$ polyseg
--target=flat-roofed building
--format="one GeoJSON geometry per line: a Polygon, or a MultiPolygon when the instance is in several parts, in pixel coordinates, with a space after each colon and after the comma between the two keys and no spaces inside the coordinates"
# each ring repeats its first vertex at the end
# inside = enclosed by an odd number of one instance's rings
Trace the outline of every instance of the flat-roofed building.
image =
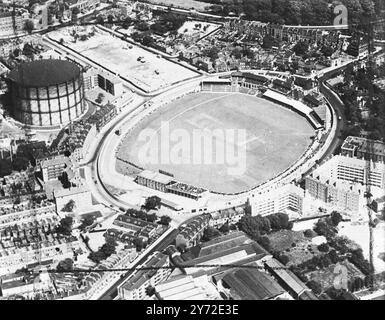
{"type": "Polygon", "coordinates": [[[140,173],[137,176],[135,181],[140,185],[156,190],[163,192],[167,192],[166,188],[169,184],[174,183],[174,179],[171,177],[167,175],[161,173],[148,170],[145,170],[140,173]]]}
{"type": "Polygon", "coordinates": [[[314,198],[323,202],[338,210],[349,211],[356,213],[360,211],[360,209],[364,207],[366,202],[364,196],[366,188],[361,185],[348,183],[343,181],[331,181],[327,178],[311,174],[305,178],[305,186],[307,194],[314,198]]]}
{"type": "Polygon", "coordinates": [[[366,200],[365,196],[367,189],[367,182],[370,187],[370,191],[374,198],[380,198],[385,196],[385,164],[381,162],[375,162],[342,155],[338,155],[333,157],[319,167],[306,177],[305,184],[306,194],[327,204],[337,207],[341,210],[350,211],[356,213],[362,212],[366,204],[366,200]]]}
{"type": "Polygon", "coordinates": [[[160,300],[220,300],[221,298],[213,283],[209,279],[207,275],[202,275],[197,277],[181,275],[166,281],[156,286],[155,287],[155,293],[156,297],[160,300]]]}
{"type": "Polygon", "coordinates": [[[167,278],[171,272],[171,269],[167,268],[169,265],[169,260],[168,256],[163,254],[159,252],[155,252],[148,257],[148,259],[139,267],[151,267],[154,269],[139,269],[132,272],[121,285],[118,286],[118,295],[120,299],[125,300],[142,300],[146,298],[146,288],[150,286],[154,287],[167,278]]]}
{"type": "Polygon", "coordinates": [[[11,12],[4,12],[0,13],[0,37],[8,37],[14,35],[23,30],[24,22],[25,21],[23,16],[19,14],[14,14],[11,12]]]}
{"type": "Polygon", "coordinates": [[[71,199],[75,202],[75,207],[79,210],[91,207],[92,205],[92,198],[91,191],[85,186],[79,186],[77,187],[72,187],[68,189],[56,190],[54,192],[54,198],[56,202],[56,207],[59,212],[71,199]]]}
{"type": "Polygon", "coordinates": [[[54,157],[53,158],[42,161],[40,165],[43,177],[43,181],[48,182],[46,181],[55,180],[62,175],[66,168],[71,166],[71,162],[69,158],[68,158],[63,155],[59,155],[54,157]]]}
{"type": "Polygon", "coordinates": [[[252,198],[250,200],[252,208],[252,215],[261,215],[263,216],[273,214],[279,212],[287,212],[288,214],[293,213],[301,215],[303,210],[303,202],[305,191],[301,188],[293,184],[289,184],[282,187],[270,191],[262,194],[257,194],[252,198]]]}
{"type": "Polygon", "coordinates": [[[361,159],[370,160],[377,162],[385,163],[385,143],[379,141],[358,137],[349,136],[345,140],[341,148],[341,154],[349,157],[361,159]]]}
{"type": "Polygon", "coordinates": [[[195,200],[199,200],[209,194],[208,190],[183,183],[174,183],[166,186],[165,188],[169,194],[170,193],[195,200]]]}

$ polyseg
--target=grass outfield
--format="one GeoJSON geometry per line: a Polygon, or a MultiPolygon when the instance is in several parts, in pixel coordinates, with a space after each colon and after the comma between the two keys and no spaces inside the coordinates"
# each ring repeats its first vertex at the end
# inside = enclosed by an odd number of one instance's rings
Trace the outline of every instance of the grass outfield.
{"type": "MultiPolygon", "coordinates": [[[[289,168],[303,153],[311,143],[310,137],[314,134],[314,130],[303,117],[285,108],[263,99],[247,95],[235,93],[199,93],[186,96],[177,100],[158,110],[141,122],[130,134],[126,136],[118,153],[119,157],[151,170],[161,169],[173,174],[177,180],[197,186],[203,187],[216,192],[233,193],[244,191],[270,179],[289,168]],[[195,129],[207,130],[222,129],[243,129],[247,132],[246,143],[238,143],[235,139],[226,139],[225,144],[246,145],[246,170],[237,174],[228,170],[232,165],[228,163],[193,164],[192,156],[194,152],[190,152],[190,159],[183,158],[185,164],[162,163],[161,159],[155,163],[140,163],[139,158],[140,150],[143,150],[144,141],[139,139],[141,131],[149,128],[157,131],[157,139],[152,139],[150,145],[150,152],[156,155],[156,150],[165,149],[159,130],[162,125],[162,121],[169,121],[170,132],[176,129],[184,129],[191,133],[195,129]]],[[[216,151],[214,147],[210,156],[215,160],[216,151]]],[[[170,149],[176,144],[171,140],[170,149]]]]}

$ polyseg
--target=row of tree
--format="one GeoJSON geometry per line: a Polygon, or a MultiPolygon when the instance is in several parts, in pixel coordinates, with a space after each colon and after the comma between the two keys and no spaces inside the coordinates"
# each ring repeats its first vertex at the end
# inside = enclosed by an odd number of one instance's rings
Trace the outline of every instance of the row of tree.
{"type": "Polygon", "coordinates": [[[330,0],[244,0],[241,2],[237,0],[222,2],[218,3],[218,0],[204,0],[214,5],[210,8],[220,14],[227,15],[232,12],[238,15],[244,13],[247,19],[271,23],[295,25],[332,25],[337,15],[334,12],[334,8],[338,5],[342,4],[347,8],[348,16],[348,21],[350,24],[367,23],[371,15],[379,11],[381,0],[342,0],[338,1],[330,0]]]}

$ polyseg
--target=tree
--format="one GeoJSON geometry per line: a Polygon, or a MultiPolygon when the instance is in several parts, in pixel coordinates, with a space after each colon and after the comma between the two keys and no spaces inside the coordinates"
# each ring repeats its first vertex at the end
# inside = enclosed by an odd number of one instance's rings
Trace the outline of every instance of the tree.
{"type": "Polygon", "coordinates": [[[270,49],[276,44],[276,40],[270,35],[266,35],[263,39],[262,46],[263,49],[270,49]]]}
{"type": "Polygon", "coordinates": [[[69,272],[73,270],[73,267],[74,263],[72,259],[68,258],[59,262],[57,266],[57,271],[62,272],[69,272]]]}
{"type": "Polygon", "coordinates": [[[330,216],[332,224],[336,227],[338,226],[338,225],[342,220],[342,216],[339,212],[335,211],[333,211],[330,216]]]}
{"type": "Polygon", "coordinates": [[[62,183],[63,188],[67,189],[71,187],[71,182],[69,180],[68,175],[66,171],[65,171],[59,176],[58,180],[62,183]]]}
{"type": "MultiPolygon", "coordinates": [[[[0,177],[3,177],[8,175],[12,173],[12,164],[10,160],[8,159],[0,159],[0,177]]],[[[0,190],[2,190],[1,188],[0,190]]]]}
{"type": "Polygon", "coordinates": [[[315,232],[313,230],[309,229],[308,229],[304,231],[304,236],[308,238],[312,238],[316,236],[315,232]]]}
{"type": "Polygon", "coordinates": [[[149,35],[145,35],[142,39],[142,44],[145,46],[150,46],[154,43],[154,39],[149,35]]]}
{"type": "Polygon", "coordinates": [[[216,238],[220,236],[221,234],[218,230],[210,226],[205,229],[201,240],[205,242],[216,238]]]}
{"type": "Polygon", "coordinates": [[[315,225],[314,230],[318,235],[321,235],[327,237],[325,238],[330,238],[334,237],[337,233],[336,229],[328,223],[325,219],[321,218],[322,219],[319,219],[315,225]]]}
{"type": "Polygon", "coordinates": [[[34,22],[32,20],[28,19],[24,22],[24,26],[23,29],[29,33],[30,35],[34,29],[34,22]]]}
{"type": "Polygon", "coordinates": [[[143,31],[147,31],[149,30],[149,26],[148,23],[147,23],[143,21],[139,22],[136,26],[136,29],[143,32],[143,31]]]}
{"type": "Polygon", "coordinates": [[[80,9],[78,7],[74,7],[76,8],[73,8],[72,13],[72,15],[78,15],[80,13],[80,9]]]}
{"type": "Polygon", "coordinates": [[[215,46],[213,46],[208,49],[204,49],[202,53],[206,56],[210,58],[211,61],[215,61],[219,57],[218,52],[219,54],[219,49],[215,46]]]}
{"type": "Polygon", "coordinates": [[[115,240],[112,238],[108,237],[107,236],[106,241],[100,249],[100,251],[103,252],[106,257],[106,258],[110,256],[111,255],[116,252],[116,248],[117,244],[115,240]]]}
{"type": "Polygon", "coordinates": [[[333,55],[334,51],[334,50],[331,46],[327,45],[326,45],[321,48],[321,50],[322,54],[327,57],[329,57],[333,55]]]}
{"type": "Polygon", "coordinates": [[[150,222],[154,223],[157,219],[157,217],[155,213],[153,214],[147,214],[146,219],[149,223],[150,222]]]}
{"type": "Polygon", "coordinates": [[[145,201],[144,207],[147,211],[150,210],[159,209],[161,206],[161,199],[157,196],[150,196],[152,197],[148,197],[145,201]]]}
{"type": "Polygon", "coordinates": [[[221,226],[219,230],[222,234],[226,234],[230,231],[230,227],[228,222],[227,222],[221,226]]]}
{"type": "Polygon", "coordinates": [[[258,241],[260,237],[260,233],[256,224],[255,221],[252,216],[243,216],[239,222],[239,229],[244,232],[252,238],[253,240],[258,241]]]}
{"type": "Polygon", "coordinates": [[[127,29],[128,29],[132,21],[130,17],[126,17],[124,20],[123,25],[122,23],[122,28],[127,29]]]}
{"type": "Polygon", "coordinates": [[[95,221],[95,216],[91,215],[87,215],[83,220],[82,218],[82,223],[80,227],[81,230],[83,230],[87,227],[92,225],[95,221]]]}
{"type": "Polygon", "coordinates": [[[324,244],[321,244],[317,247],[320,252],[327,252],[329,251],[329,247],[326,243],[322,243],[324,244]]]}
{"type": "Polygon", "coordinates": [[[289,257],[283,254],[281,254],[277,257],[277,261],[278,260],[284,265],[285,265],[290,261],[289,257]]]}
{"type": "Polygon", "coordinates": [[[98,251],[94,251],[96,252],[91,252],[88,257],[90,260],[98,264],[99,263],[105,259],[105,257],[103,253],[104,252],[98,251]]]}
{"type": "Polygon", "coordinates": [[[23,54],[27,56],[33,56],[33,46],[31,44],[27,43],[26,43],[23,48],[23,54]]]}
{"type": "Polygon", "coordinates": [[[126,215],[139,219],[146,221],[147,221],[147,215],[145,211],[133,209],[129,209],[126,211],[126,215]]]}
{"type": "Polygon", "coordinates": [[[287,214],[283,213],[277,213],[270,215],[266,216],[270,223],[271,229],[276,230],[287,229],[291,229],[292,225],[292,224],[289,223],[289,217],[287,214]]]}
{"type": "Polygon", "coordinates": [[[160,224],[168,226],[170,223],[171,222],[171,218],[169,216],[163,215],[165,216],[161,216],[159,223],[160,224]]]}
{"type": "Polygon", "coordinates": [[[232,57],[233,55],[235,59],[241,59],[242,57],[242,50],[239,48],[234,48],[232,52],[231,53],[232,57]]]}
{"type": "Polygon", "coordinates": [[[106,259],[116,252],[116,248],[117,244],[115,240],[113,238],[107,237],[105,243],[100,247],[98,251],[93,252],[92,251],[88,257],[90,260],[96,263],[100,263],[102,261],[106,259]]]}
{"type": "Polygon", "coordinates": [[[142,238],[141,238],[138,237],[133,240],[133,243],[136,247],[137,252],[139,252],[145,247],[144,242],[142,238]]]}
{"type": "Polygon", "coordinates": [[[66,212],[73,212],[73,210],[75,206],[75,202],[72,198],[67,204],[65,204],[61,211],[66,212]]]}
{"type": "Polygon", "coordinates": [[[15,171],[25,171],[27,168],[29,164],[29,160],[28,159],[24,157],[19,156],[15,158],[12,163],[12,169],[15,171]]]}
{"type": "Polygon", "coordinates": [[[320,283],[314,280],[310,280],[310,281],[305,284],[314,292],[314,293],[318,295],[322,293],[322,287],[320,283]]]}
{"type": "Polygon", "coordinates": [[[336,251],[337,250],[332,249],[334,250],[330,250],[328,254],[330,259],[333,264],[335,264],[339,262],[339,257],[336,251]]]}
{"type": "Polygon", "coordinates": [[[251,215],[252,213],[252,208],[249,200],[248,200],[245,205],[245,210],[244,208],[245,215],[251,215]]]}
{"type": "Polygon", "coordinates": [[[62,219],[61,219],[59,224],[56,228],[56,232],[63,235],[68,236],[70,236],[72,231],[73,219],[72,217],[68,216],[62,219]]]}
{"type": "Polygon", "coordinates": [[[107,20],[109,24],[113,24],[114,20],[114,16],[110,14],[107,16],[107,20]]]}
{"type": "Polygon", "coordinates": [[[103,93],[99,93],[97,99],[94,101],[98,104],[101,104],[104,98],[105,97],[103,93]]]}
{"type": "Polygon", "coordinates": [[[293,48],[293,52],[294,50],[295,54],[299,56],[304,54],[308,52],[309,48],[309,45],[304,41],[299,41],[293,48]]]}
{"type": "Polygon", "coordinates": [[[151,297],[152,296],[155,294],[155,288],[153,286],[149,285],[150,286],[146,287],[145,291],[147,295],[151,297]]]}

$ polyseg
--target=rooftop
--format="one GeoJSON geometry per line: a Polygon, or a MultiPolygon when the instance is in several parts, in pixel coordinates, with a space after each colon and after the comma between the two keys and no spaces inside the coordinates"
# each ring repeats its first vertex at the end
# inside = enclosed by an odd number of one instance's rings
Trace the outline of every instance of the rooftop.
{"type": "Polygon", "coordinates": [[[66,60],[45,59],[43,60],[39,60],[23,63],[18,66],[9,73],[9,78],[20,85],[27,87],[43,87],[60,84],[73,80],[80,75],[80,68],[75,64],[66,60]]]}
{"type": "Polygon", "coordinates": [[[289,270],[285,270],[287,269],[279,262],[275,259],[274,258],[267,260],[265,263],[268,268],[279,278],[294,292],[299,296],[300,295],[305,291],[309,290],[309,288],[296,276],[289,270]]]}
{"type": "Polygon", "coordinates": [[[274,298],[284,293],[284,289],[269,276],[265,273],[261,272],[256,269],[236,269],[228,273],[223,277],[223,282],[226,286],[230,287],[230,292],[235,299],[246,300],[265,300],[274,298]]]}
{"type": "Polygon", "coordinates": [[[41,167],[44,168],[45,168],[58,165],[67,164],[71,161],[66,157],[62,155],[49,159],[41,162],[41,167]]]}
{"type": "Polygon", "coordinates": [[[175,183],[173,184],[168,186],[167,189],[172,190],[183,193],[189,194],[194,196],[198,196],[203,194],[204,193],[208,190],[190,185],[182,183],[175,183]]]}
{"type": "Polygon", "coordinates": [[[384,156],[385,156],[385,143],[379,141],[358,137],[348,136],[345,140],[342,146],[342,150],[357,150],[363,153],[369,153],[373,155],[384,156]]]}
{"type": "Polygon", "coordinates": [[[89,192],[89,190],[87,187],[83,186],[78,186],[76,187],[72,187],[68,189],[56,190],[55,189],[54,194],[56,198],[61,197],[69,196],[78,194],[83,193],[89,192]]]}

